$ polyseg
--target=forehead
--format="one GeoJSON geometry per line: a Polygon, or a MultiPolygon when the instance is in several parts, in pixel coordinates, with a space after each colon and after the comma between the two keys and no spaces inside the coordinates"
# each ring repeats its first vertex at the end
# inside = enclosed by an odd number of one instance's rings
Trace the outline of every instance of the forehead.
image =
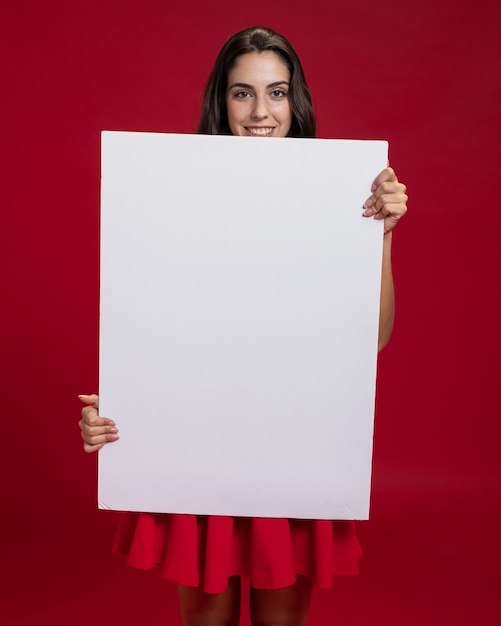
{"type": "Polygon", "coordinates": [[[253,52],[244,54],[238,57],[234,65],[230,70],[228,74],[228,84],[230,85],[235,82],[240,82],[250,84],[269,84],[279,81],[289,81],[290,74],[286,64],[274,51],[266,51],[264,52],[253,52]]]}

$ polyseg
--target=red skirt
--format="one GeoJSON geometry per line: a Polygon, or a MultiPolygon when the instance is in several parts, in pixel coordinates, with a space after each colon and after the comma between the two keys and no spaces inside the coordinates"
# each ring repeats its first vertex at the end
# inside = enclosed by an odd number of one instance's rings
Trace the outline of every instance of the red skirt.
{"type": "Polygon", "coordinates": [[[113,547],[114,552],[128,555],[128,564],[136,568],[149,569],[158,565],[162,568],[164,577],[178,584],[196,587],[201,586],[207,593],[219,593],[225,590],[230,576],[241,575],[248,577],[253,588],[276,589],[295,584],[297,574],[309,577],[318,588],[331,588],[335,575],[357,575],[361,550],[355,534],[355,523],[350,521],[244,518],[167,514],[123,513],[113,547]]]}

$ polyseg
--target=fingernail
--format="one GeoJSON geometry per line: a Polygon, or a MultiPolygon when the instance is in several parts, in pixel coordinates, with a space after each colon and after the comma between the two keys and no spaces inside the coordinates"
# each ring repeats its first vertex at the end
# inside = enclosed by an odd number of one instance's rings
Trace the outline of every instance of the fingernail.
{"type": "Polygon", "coordinates": [[[367,208],[363,213],[363,215],[367,217],[372,215],[373,213],[373,209],[367,208]]]}
{"type": "Polygon", "coordinates": [[[118,429],[114,427],[113,427],[109,429],[109,432],[112,433],[118,433],[118,429]]]}
{"type": "Polygon", "coordinates": [[[374,192],[376,189],[377,188],[375,183],[373,183],[371,187],[371,191],[374,192]]]}
{"type": "Polygon", "coordinates": [[[119,439],[120,438],[118,434],[110,434],[109,436],[109,440],[111,441],[115,441],[119,439]]]}
{"type": "Polygon", "coordinates": [[[363,206],[364,208],[368,208],[372,207],[374,203],[374,199],[371,197],[369,197],[365,202],[363,206]]]}

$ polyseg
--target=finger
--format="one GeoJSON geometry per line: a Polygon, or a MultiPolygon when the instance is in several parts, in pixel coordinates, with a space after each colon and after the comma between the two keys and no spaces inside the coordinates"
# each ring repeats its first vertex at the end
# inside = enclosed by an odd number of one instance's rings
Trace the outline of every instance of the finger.
{"type": "Polygon", "coordinates": [[[406,192],[406,186],[402,183],[397,180],[391,181],[384,181],[378,186],[373,194],[376,198],[383,194],[402,194],[406,192]]]}
{"type": "Polygon", "coordinates": [[[81,412],[82,416],[86,423],[93,425],[97,425],[110,424],[114,426],[115,422],[111,419],[102,417],[98,415],[98,404],[99,398],[97,394],[88,394],[90,395],[81,394],[77,397],[86,405],[81,412]]]}
{"type": "Polygon", "coordinates": [[[104,444],[101,444],[97,446],[93,446],[88,444],[84,442],[83,447],[85,452],[88,453],[96,452],[102,448],[104,444]]]}
{"type": "Polygon", "coordinates": [[[386,219],[390,217],[397,219],[401,219],[407,211],[407,207],[405,203],[392,203],[383,205],[381,209],[374,215],[374,219],[377,220],[386,219]]]}
{"type": "Polygon", "coordinates": [[[400,213],[403,206],[403,213],[407,212],[406,206],[408,199],[407,194],[383,194],[376,200],[375,204],[372,208],[373,213],[383,212],[384,216],[395,213],[400,213]]]}
{"type": "Polygon", "coordinates": [[[105,444],[106,443],[102,443],[97,445],[92,445],[85,442],[84,443],[83,447],[85,452],[89,453],[96,452],[102,448],[105,444]]]}
{"type": "Polygon", "coordinates": [[[86,407],[81,411],[82,419],[82,423],[88,426],[104,426],[108,425],[113,427],[117,425],[112,419],[100,416],[98,414],[96,409],[92,407],[86,407]]]}
{"type": "Polygon", "coordinates": [[[406,186],[401,183],[393,181],[394,182],[382,182],[379,186],[369,198],[365,202],[363,206],[365,210],[363,215],[369,215],[372,213],[369,209],[373,209],[378,200],[382,196],[388,196],[392,195],[397,196],[404,196],[406,193],[406,186]]]}
{"type": "Polygon", "coordinates": [[[391,167],[388,167],[383,170],[379,174],[374,181],[371,187],[371,191],[375,191],[383,182],[388,181],[399,181],[394,171],[391,167]]]}
{"type": "Polygon", "coordinates": [[[408,198],[406,194],[406,187],[404,184],[397,182],[383,182],[371,196],[366,201],[363,206],[365,210],[364,215],[370,215],[377,206],[377,210],[381,210],[382,204],[389,203],[395,203],[406,202],[408,198]]]}
{"type": "Polygon", "coordinates": [[[94,406],[97,410],[98,406],[98,395],[96,394],[91,394],[87,395],[85,394],[81,394],[77,396],[84,404],[94,406]]]}
{"type": "Polygon", "coordinates": [[[104,434],[118,434],[118,428],[114,424],[110,424],[90,425],[82,419],[79,423],[80,428],[85,436],[89,437],[96,436],[104,434]]]}
{"type": "Polygon", "coordinates": [[[85,432],[82,430],[81,435],[84,442],[83,447],[86,452],[94,452],[100,449],[105,445],[116,441],[120,438],[118,433],[111,434],[107,433],[91,436],[87,436],[85,432]]]}
{"type": "Polygon", "coordinates": [[[107,432],[102,432],[95,434],[90,434],[84,430],[82,430],[81,435],[85,443],[89,445],[98,445],[102,444],[109,443],[116,441],[120,438],[118,432],[113,433],[107,432]]]}
{"type": "Polygon", "coordinates": [[[375,220],[379,220],[384,219],[391,217],[396,219],[400,219],[404,216],[407,211],[407,207],[405,203],[393,203],[390,205],[385,205],[374,217],[375,220]]]}
{"type": "Polygon", "coordinates": [[[384,210],[376,214],[374,217],[375,220],[384,220],[384,233],[386,234],[396,226],[400,220],[405,214],[407,210],[406,204],[397,204],[392,208],[392,212],[385,214],[384,210]]]}

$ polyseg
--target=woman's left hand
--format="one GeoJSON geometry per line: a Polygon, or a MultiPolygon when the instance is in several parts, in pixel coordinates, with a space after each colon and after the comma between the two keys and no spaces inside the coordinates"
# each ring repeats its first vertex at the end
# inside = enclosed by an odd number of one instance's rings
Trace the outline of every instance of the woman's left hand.
{"type": "Polygon", "coordinates": [[[384,219],[384,234],[388,233],[396,226],[398,222],[406,213],[408,196],[406,194],[406,186],[399,182],[395,172],[388,166],[378,175],[373,184],[371,189],[372,193],[364,204],[364,211],[363,215],[367,217],[373,216],[376,220],[384,219]]]}

